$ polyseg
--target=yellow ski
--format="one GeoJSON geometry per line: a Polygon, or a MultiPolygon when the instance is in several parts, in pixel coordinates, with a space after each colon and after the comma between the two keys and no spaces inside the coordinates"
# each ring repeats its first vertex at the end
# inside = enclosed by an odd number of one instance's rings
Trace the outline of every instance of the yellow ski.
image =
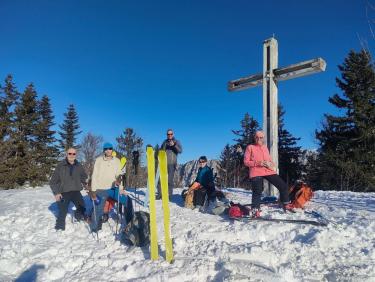
{"type": "Polygon", "coordinates": [[[158,254],[157,230],[156,217],[155,193],[155,160],[154,151],[152,147],[147,147],[147,157],[148,179],[149,199],[150,221],[150,236],[151,260],[157,260],[159,255],[158,254]]]}
{"type": "Polygon", "coordinates": [[[122,157],[120,160],[120,167],[122,170],[125,166],[127,161],[126,157],[122,157]]]}
{"type": "Polygon", "coordinates": [[[166,257],[166,261],[172,264],[173,258],[173,250],[171,237],[170,220],[169,200],[168,183],[167,160],[166,151],[160,150],[158,157],[160,172],[160,179],[162,194],[162,202],[164,218],[164,229],[165,237],[166,257]]]}

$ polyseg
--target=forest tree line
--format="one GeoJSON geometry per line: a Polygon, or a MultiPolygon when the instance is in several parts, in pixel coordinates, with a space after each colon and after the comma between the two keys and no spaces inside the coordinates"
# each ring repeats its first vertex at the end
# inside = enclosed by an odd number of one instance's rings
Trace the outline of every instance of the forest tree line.
{"type": "MultiPolygon", "coordinates": [[[[375,191],[375,68],[369,53],[363,50],[358,52],[351,51],[339,67],[342,76],[335,79],[340,92],[330,96],[328,101],[339,110],[340,115],[325,114],[320,128],[315,130],[315,136],[318,146],[317,150],[312,151],[304,150],[298,145],[299,138],[294,136],[287,130],[284,120],[285,110],[280,104],[278,108],[278,123],[279,174],[290,186],[297,180],[303,180],[316,189],[351,191],[375,191]]],[[[58,161],[62,159],[67,148],[74,147],[79,150],[80,158],[88,174],[91,175],[95,159],[101,152],[103,137],[89,132],[85,133],[79,143],[78,140],[82,132],[80,127],[78,114],[74,105],[68,105],[62,124],[58,125],[58,130],[54,131],[55,126],[54,117],[49,97],[45,95],[40,98],[32,82],[22,91],[18,90],[12,76],[8,75],[0,86],[0,189],[9,189],[26,186],[38,186],[46,183],[58,161]]],[[[253,136],[256,131],[261,129],[259,122],[247,112],[240,122],[240,128],[232,130],[234,137],[231,143],[226,144],[221,153],[219,163],[218,180],[223,187],[249,187],[248,170],[243,164],[243,156],[247,145],[253,143],[253,136]]],[[[136,161],[134,152],[138,152],[141,160],[145,149],[142,138],[130,127],[126,127],[116,139],[117,143],[115,148],[119,158],[124,155],[127,159],[127,169],[126,186],[145,187],[146,169],[141,162],[136,161]]]]}

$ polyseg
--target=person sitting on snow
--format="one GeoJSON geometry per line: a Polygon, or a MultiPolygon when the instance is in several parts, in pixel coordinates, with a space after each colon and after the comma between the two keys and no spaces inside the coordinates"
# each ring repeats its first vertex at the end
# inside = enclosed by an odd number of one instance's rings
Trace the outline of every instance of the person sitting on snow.
{"type": "Polygon", "coordinates": [[[125,194],[124,188],[120,180],[121,170],[121,163],[119,159],[113,155],[113,147],[111,143],[105,143],[103,146],[103,154],[96,159],[93,170],[91,186],[91,197],[94,202],[98,202],[95,215],[96,220],[91,220],[91,229],[95,232],[101,230],[102,222],[108,220],[108,215],[103,213],[105,203],[107,198],[109,197],[116,201],[120,198],[120,202],[126,205],[127,198],[125,194]]]}
{"type": "Polygon", "coordinates": [[[206,202],[206,198],[209,204],[215,201],[215,189],[213,172],[211,168],[207,166],[207,160],[206,156],[201,156],[199,159],[199,168],[197,176],[195,180],[186,193],[185,202],[185,207],[189,208],[193,208],[196,206],[203,206],[206,202]]]}
{"type": "Polygon", "coordinates": [[[249,169],[249,176],[253,192],[252,195],[252,217],[260,217],[260,208],[261,196],[263,189],[263,179],[267,180],[279,190],[280,194],[280,200],[283,205],[284,210],[289,210],[293,208],[289,203],[288,189],[287,185],[275,170],[275,166],[272,160],[267,147],[264,143],[264,133],[261,131],[256,131],[254,138],[255,144],[249,145],[247,146],[244,158],[244,163],[249,169]]]}

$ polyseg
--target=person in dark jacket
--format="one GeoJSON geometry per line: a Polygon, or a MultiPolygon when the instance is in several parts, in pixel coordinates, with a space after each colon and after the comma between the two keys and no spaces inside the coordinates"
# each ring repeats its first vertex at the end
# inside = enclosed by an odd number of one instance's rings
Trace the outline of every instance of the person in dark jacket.
{"type": "Polygon", "coordinates": [[[193,203],[187,203],[187,208],[192,208],[195,206],[203,206],[207,195],[208,201],[215,201],[215,189],[213,172],[211,168],[207,166],[207,157],[202,155],[199,159],[199,167],[197,176],[195,180],[187,192],[189,196],[193,198],[193,203]]]}
{"type": "Polygon", "coordinates": [[[66,153],[66,158],[58,164],[50,180],[50,186],[58,206],[58,215],[55,227],[56,230],[65,230],[65,219],[68,211],[69,203],[72,201],[77,209],[75,215],[76,219],[79,220],[83,219],[85,212],[85,207],[83,198],[80,192],[87,181],[87,175],[83,167],[76,159],[77,150],[73,148],[69,148],[66,153]]]}
{"type": "MultiPolygon", "coordinates": [[[[174,174],[176,170],[177,166],[177,155],[182,153],[182,147],[180,141],[176,140],[174,136],[174,133],[172,129],[168,129],[167,132],[167,139],[163,142],[161,146],[161,150],[165,150],[167,154],[167,160],[168,180],[168,184],[169,195],[170,197],[173,193],[174,183],[174,174]]],[[[160,185],[158,185],[158,192],[157,199],[161,199],[161,192],[160,185]]]]}

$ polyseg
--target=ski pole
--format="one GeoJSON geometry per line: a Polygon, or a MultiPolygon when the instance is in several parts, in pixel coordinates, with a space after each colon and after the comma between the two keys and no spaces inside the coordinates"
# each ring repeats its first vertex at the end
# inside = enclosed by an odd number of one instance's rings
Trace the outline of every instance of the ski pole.
{"type": "Polygon", "coordinates": [[[117,214],[116,229],[115,233],[117,236],[118,232],[118,227],[120,216],[119,210],[120,200],[120,187],[118,187],[117,203],[117,214]]]}
{"type": "Polygon", "coordinates": [[[141,206],[144,206],[145,208],[145,202],[140,199],[135,198],[133,195],[129,194],[128,194],[131,199],[135,201],[134,202],[138,203],[140,207],[141,206]]]}
{"type": "Polygon", "coordinates": [[[95,202],[92,198],[93,210],[94,216],[94,220],[96,228],[97,241],[99,241],[98,232],[98,223],[96,215],[96,207],[95,202]]]}
{"type": "Polygon", "coordinates": [[[76,209],[75,204],[72,208],[71,221],[73,225],[74,223],[74,216],[76,209]]]}

